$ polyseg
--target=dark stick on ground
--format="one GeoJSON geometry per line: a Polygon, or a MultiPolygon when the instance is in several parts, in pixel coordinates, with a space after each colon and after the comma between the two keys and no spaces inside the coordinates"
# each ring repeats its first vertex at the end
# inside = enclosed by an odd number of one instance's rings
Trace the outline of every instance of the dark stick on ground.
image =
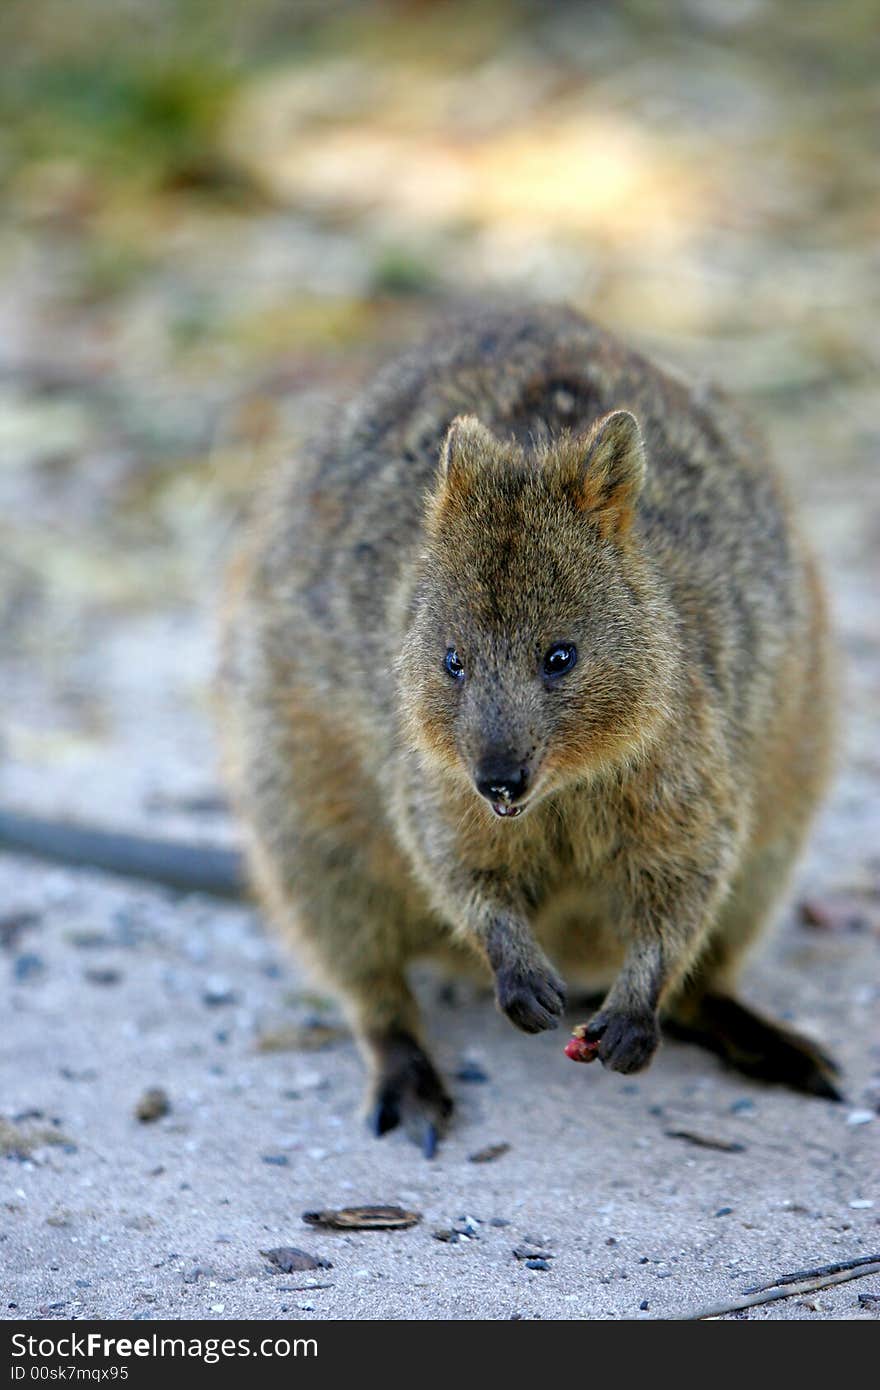
{"type": "Polygon", "coordinates": [[[865,1265],[880,1263],[880,1252],[835,1262],[815,1268],[795,1271],[781,1276],[767,1283],[749,1287],[742,1292],[746,1295],[763,1292],[765,1290],[809,1279],[837,1273],[846,1270],[853,1270],[865,1265]]]}
{"type": "Polygon", "coordinates": [[[86,865],[126,877],[158,883],[183,892],[200,892],[224,898],[242,898],[247,891],[241,856],[236,851],[215,847],[189,844],[103,830],[0,810],[0,848],[76,867],[86,865]]]}
{"type": "Polygon", "coordinates": [[[820,1277],[807,1279],[780,1287],[771,1286],[728,1304],[717,1305],[706,1309],[688,1312],[680,1315],[677,1320],[701,1320],[717,1318],[755,1306],[799,1295],[811,1293],[838,1283],[880,1272],[880,1261],[875,1256],[871,1263],[859,1265],[855,1268],[847,1268],[831,1274],[825,1274],[820,1277]]]}

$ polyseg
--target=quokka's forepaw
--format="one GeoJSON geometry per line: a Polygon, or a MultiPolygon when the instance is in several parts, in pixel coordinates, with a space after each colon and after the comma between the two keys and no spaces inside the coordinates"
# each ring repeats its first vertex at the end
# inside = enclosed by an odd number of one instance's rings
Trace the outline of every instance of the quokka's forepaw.
{"type": "Polygon", "coordinates": [[[414,1039],[399,1035],[385,1055],[371,1091],[367,1109],[367,1125],[377,1138],[402,1125],[409,1138],[422,1150],[426,1158],[433,1158],[453,1110],[453,1103],[429,1057],[414,1039]]]}
{"type": "Polygon", "coordinates": [[[499,1007],[516,1027],[529,1034],[556,1028],[565,1006],[565,995],[563,983],[548,969],[535,968],[531,970],[505,966],[496,973],[496,994],[499,1007]]]}
{"type": "Polygon", "coordinates": [[[575,1035],[580,1037],[585,1044],[598,1044],[597,1055],[604,1066],[627,1075],[641,1070],[651,1061],[659,1042],[659,1029],[656,1017],[651,1014],[636,1014],[600,1011],[584,1028],[575,1030],[575,1035]]]}

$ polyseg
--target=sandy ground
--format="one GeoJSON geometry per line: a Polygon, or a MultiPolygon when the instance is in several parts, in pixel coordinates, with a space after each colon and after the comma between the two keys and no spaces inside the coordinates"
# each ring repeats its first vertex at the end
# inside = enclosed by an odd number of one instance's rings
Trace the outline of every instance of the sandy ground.
{"type": "MultiPolygon", "coordinates": [[[[746,403],[768,432],[826,570],[842,653],[841,770],[774,936],[751,961],[743,986],[749,1000],[817,1035],[843,1064],[847,1102],[836,1106],[747,1083],[699,1051],[669,1042],[647,1073],[628,1080],[563,1058],[567,1028],[534,1039],[517,1034],[486,1000],[423,981],[427,1026],[458,1103],[455,1127],[431,1164],[397,1134],[373,1141],[359,1119],[362,1065],[345,1033],[318,1049],[265,1050],[266,1037],[336,1018],[252,909],[0,855],[0,1308],[3,1317],[663,1318],[736,1298],[744,1288],[790,1271],[880,1251],[880,687],[876,84],[877,22],[862,0],[806,8],[795,27],[784,4],[379,6],[395,29],[337,26],[304,56],[266,37],[198,168],[163,125],[165,86],[131,80],[150,47],[125,15],[118,22],[131,51],[98,53],[83,7],[31,1],[17,6],[19,121],[3,124],[0,236],[0,806],[227,846],[238,834],[222,807],[209,695],[220,569],[236,514],[263,465],[308,434],[318,411],[449,298],[565,299],[686,371],[706,369],[746,403]],[[396,1203],[422,1215],[407,1231],[333,1234],[303,1224],[306,1209],[396,1203]],[[284,1245],[302,1248],[330,1264],[295,1276],[274,1271],[260,1251],[284,1245]],[[135,1109],[150,1087],[167,1092],[169,1113],[141,1124],[135,1109]],[[735,1147],[703,1148],[668,1132],[685,1130],[735,1147]],[[121,127],[113,115],[124,92],[138,99],[121,127]],[[512,1252],[526,1245],[548,1265],[532,1269],[512,1252]],[[470,1156],[501,1143],[511,1147],[483,1165],[470,1156]],[[803,925],[806,900],[830,926],[803,925]]],[[[873,1318],[880,1312],[880,1276],[751,1309],[749,1319],[873,1318]]],[[[179,8],[184,31],[167,39],[178,92],[204,92],[202,51],[186,42],[186,15],[275,11],[255,4],[179,8]]]]}
{"type": "MultiPolygon", "coordinates": [[[[729,1299],[773,1275],[880,1250],[880,1078],[876,690],[878,666],[870,460],[851,459],[847,486],[821,468],[803,474],[806,521],[824,555],[847,664],[842,771],[779,929],[748,969],[747,997],[820,1036],[843,1063],[847,1101],[839,1107],[751,1084],[691,1047],[668,1043],[648,1073],[629,1079],[568,1063],[560,1053],[568,1029],[533,1039],[518,1034],[476,994],[450,1000],[433,979],[422,985],[429,1029],[458,1101],[457,1122],[435,1161],[428,1162],[399,1134],[372,1140],[357,1117],[363,1073],[354,1046],[345,1034],[317,1049],[267,1050],[261,1038],[333,1016],[251,909],[4,856],[0,859],[3,1116],[0,1219],[4,1317],[665,1318],[729,1299]],[[331,1233],[303,1224],[306,1209],[391,1202],[422,1214],[419,1224],[400,1232],[331,1233]],[[274,1272],[260,1251],[294,1245],[331,1263],[298,1276],[274,1272]],[[170,1113],[149,1124],[134,1117],[144,1091],[164,1087],[170,1113]],[[818,900],[841,922],[835,930],[804,926],[795,904],[818,900]],[[531,1269],[512,1252],[523,1244],[546,1254],[547,1269],[531,1269]],[[674,1129],[732,1143],[736,1151],[696,1147],[674,1129]],[[474,1163],[471,1155],[493,1143],[511,1146],[491,1163],[474,1163]],[[465,1236],[450,1243],[434,1233],[459,1226],[465,1236]]],[[[210,799],[217,787],[213,741],[203,696],[213,654],[208,614],[193,611],[128,617],[108,626],[90,659],[117,717],[92,750],[57,760],[50,778],[39,758],[10,758],[3,783],[7,802],[160,833],[233,843],[236,830],[210,799]]],[[[740,1313],[751,1318],[872,1318],[880,1312],[880,1276],[740,1313]]],[[[815,422],[801,416],[775,431],[786,467],[800,460],[815,422]]],[[[34,711],[69,697],[39,692],[17,666],[9,673],[17,699],[34,711]]]]}

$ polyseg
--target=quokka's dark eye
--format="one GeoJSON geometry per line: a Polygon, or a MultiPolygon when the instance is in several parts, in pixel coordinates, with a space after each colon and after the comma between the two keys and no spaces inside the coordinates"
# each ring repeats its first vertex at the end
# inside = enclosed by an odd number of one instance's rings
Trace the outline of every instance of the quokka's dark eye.
{"type": "Polygon", "coordinates": [[[457,651],[453,648],[449,648],[446,653],[444,660],[445,668],[448,674],[455,680],[463,680],[465,673],[464,667],[458,656],[457,651]]]}
{"type": "Polygon", "coordinates": [[[577,657],[576,647],[570,643],[558,643],[550,647],[544,656],[542,666],[543,674],[550,679],[559,677],[570,671],[576,663],[577,657]]]}

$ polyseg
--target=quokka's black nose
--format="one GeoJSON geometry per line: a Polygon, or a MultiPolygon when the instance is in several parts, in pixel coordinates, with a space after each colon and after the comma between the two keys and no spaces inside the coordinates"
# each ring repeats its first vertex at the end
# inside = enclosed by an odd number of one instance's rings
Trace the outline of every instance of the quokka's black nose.
{"type": "Polygon", "coordinates": [[[479,793],[488,800],[494,803],[512,803],[523,797],[526,790],[528,779],[527,771],[521,767],[490,767],[480,768],[476,780],[476,786],[479,793]]]}

